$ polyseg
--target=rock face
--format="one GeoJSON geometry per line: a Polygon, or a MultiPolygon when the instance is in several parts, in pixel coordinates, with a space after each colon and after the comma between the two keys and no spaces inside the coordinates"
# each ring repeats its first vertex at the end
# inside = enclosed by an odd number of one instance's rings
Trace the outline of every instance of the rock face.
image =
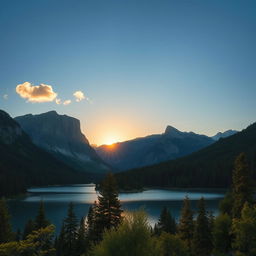
{"type": "Polygon", "coordinates": [[[114,144],[110,146],[104,145],[96,148],[96,151],[103,160],[119,170],[123,171],[125,170],[147,166],[174,159],[184,156],[203,148],[213,143],[214,140],[206,136],[196,134],[192,132],[182,132],[171,126],[168,126],[163,134],[153,135],[128,141],[114,144]]]}
{"type": "Polygon", "coordinates": [[[221,138],[225,138],[233,135],[237,133],[239,131],[233,130],[228,130],[226,131],[222,133],[223,132],[218,132],[216,135],[212,136],[212,140],[213,139],[216,141],[220,139],[221,138]]]}
{"type": "Polygon", "coordinates": [[[46,113],[35,115],[30,114],[14,118],[29,136],[36,145],[55,155],[55,156],[78,170],[93,173],[103,173],[109,170],[109,168],[99,157],[89,143],[86,137],[81,133],[80,122],[78,119],[65,115],[60,115],[55,111],[51,111],[46,113]]]}
{"type": "Polygon", "coordinates": [[[22,129],[19,124],[4,111],[0,110],[0,196],[17,194],[18,193],[25,192],[28,187],[33,186],[44,185],[72,183],[91,182],[90,174],[79,172],[73,168],[72,168],[42,149],[33,144],[30,138],[22,129]]]}

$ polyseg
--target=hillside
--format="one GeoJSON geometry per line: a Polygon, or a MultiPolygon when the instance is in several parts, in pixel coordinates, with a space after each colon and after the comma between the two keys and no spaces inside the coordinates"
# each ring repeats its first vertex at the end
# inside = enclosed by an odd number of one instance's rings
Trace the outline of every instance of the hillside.
{"type": "Polygon", "coordinates": [[[0,196],[5,195],[11,195],[25,192],[26,188],[33,186],[57,184],[90,182],[88,174],[79,172],[68,166],[51,155],[33,144],[30,139],[21,128],[20,125],[5,112],[0,109],[0,196]]]}
{"type": "Polygon", "coordinates": [[[121,171],[147,166],[178,158],[199,150],[215,142],[214,140],[204,135],[196,134],[192,132],[183,132],[171,126],[167,126],[165,133],[148,136],[127,141],[113,144],[109,146],[105,145],[96,148],[96,151],[103,160],[115,168],[121,171]]]}
{"type": "Polygon", "coordinates": [[[235,157],[241,152],[245,152],[248,157],[251,170],[255,178],[256,154],[256,122],[247,128],[227,138],[221,139],[215,143],[199,151],[182,158],[143,168],[135,169],[126,172],[120,173],[116,175],[121,188],[125,189],[147,187],[157,186],[162,187],[226,187],[230,185],[231,181],[231,174],[235,157]]]}

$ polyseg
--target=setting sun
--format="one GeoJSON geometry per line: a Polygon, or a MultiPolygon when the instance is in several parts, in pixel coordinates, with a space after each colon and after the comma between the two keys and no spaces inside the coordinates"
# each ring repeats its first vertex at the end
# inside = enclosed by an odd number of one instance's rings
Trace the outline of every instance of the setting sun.
{"type": "Polygon", "coordinates": [[[103,144],[110,146],[111,145],[119,141],[117,138],[111,137],[109,138],[107,138],[103,144]]]}

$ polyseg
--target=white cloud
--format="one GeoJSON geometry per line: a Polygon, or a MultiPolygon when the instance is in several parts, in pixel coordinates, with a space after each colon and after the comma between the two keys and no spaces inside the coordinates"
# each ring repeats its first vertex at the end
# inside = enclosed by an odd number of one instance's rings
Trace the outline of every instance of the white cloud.
{"type": "Polygon", "coordinates": [[[17,93],[23,98],[28,99],[29,102],[48,102],[52,101],[57,97],[57,93],[54,92],[52,87],[51,85],[41,84],[36,86],[31,84],[30,82],[25,82],[22,84],[17,85],[16,90],[17,93]]]}
{"type": "Polygon", "coordinates": [[[69,105],[71,102],[71,100],[65,100],[63,103],[63,105],[69,105]]]}
{"type": "Polygon", "coordinates": [[[9,95],[5,94],[3,95],[3,99],[8,100],[8,96],[9,95]]]}
{"type": "Polygon", "coordinates": [[[75,97],[77,102],[79,102],[85,99],[84,93],[81,91],[77,91],[75,92],[74,92],[73,96],[75,97]]]}
{"type": "Polygon", "coordinates": [[[56,104],[59,104],[57,105],[61,104],[61,99],[57,98],[55,100],[56,104]]]}

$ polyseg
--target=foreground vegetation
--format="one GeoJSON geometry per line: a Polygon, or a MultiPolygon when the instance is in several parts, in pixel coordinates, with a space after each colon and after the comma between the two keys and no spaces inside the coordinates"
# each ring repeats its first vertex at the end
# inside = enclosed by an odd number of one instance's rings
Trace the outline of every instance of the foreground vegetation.
{"type": "Polygon", "coordinates": [[[166,207],[162,211],[158,222],[153,229],[149,224],[145,211],[129,212],[123,212],[118,197],[117,187],[113,175],[109,174],[100,187],[98,199],[90,208],[87,217],[81,219],[79,224],[74,212],[73,203],[69,205],[67,216],[64,220],[60,234],[54,238],[54,226],[46,219],[43,202],[41,202],[36,219],[28,221],[23,232],[12,232],[7,208],[4,200],[0,200],[0,256],[121,256],[211,256],[226,256],[230,255],[243,256],[256,256],[256,208],[253,196],[253,186],[251,176],[245,154],[240,154],[235,161],[232,179],[232,187],[220,205],[220,215],[215,218],[211,213],[206,210],[204,199],[200,199],[197,213],[192,213],[189,198],[185,198],[179,221],[177,223],[166,207]]]}

